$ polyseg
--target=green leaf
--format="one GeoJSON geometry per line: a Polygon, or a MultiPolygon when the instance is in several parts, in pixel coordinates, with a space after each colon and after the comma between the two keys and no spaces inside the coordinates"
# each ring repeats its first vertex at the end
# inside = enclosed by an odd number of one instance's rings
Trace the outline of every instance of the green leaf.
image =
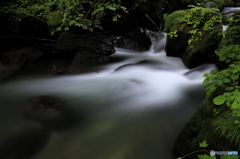
{"type": "Polygon", "coordinates": [[[231,79],[236,80],[240,77],[239,76],[238,74],[233,74],[229,77],[231,77],[231,79]]]}
{"type": "Polygon", "coordinates": [[[233,104],[231,106],[232,109],[236,109],[236,108],[240,107],[239,103],[235,100],[234,100],[233,104]]]}
{"type": "Polygon", "coordinates": [[[216,159],[216,157],[214,156],[202,155],[198,155],[198,158],[201,159],[216,159]]]}
{"type": "Polygon", "coordinates": [[[226,83],[232,82],[231,81],[231,80],[227,78],[223,78],[223,82],[226,83]]]}
{"type": "Polygon", "coordinates": [[[205,79],[202,84],[204,86],[205,86],[209,84],[209,80],[207,79],[205,79]]]}
{"type": "Polygon", "coordinates": [[[235,124],[239,124],[240,123],[239,120],[235,120],[234,122],[235,124]]]}
{"type": "Polygon", "coordinates": [[[219,158],[221,159],[238,159],[238,156],[235,156],[231,155],[233,156],[229,155],[224,155],[219,158]]]}
{"type": "Polygon", "coordinates": [[[216,97],[213,99],[214,104],[218,105],[222,105],[227,99],[225,96],[221,95],[216,97]]]}
{"type": "Polygon", "coordinates": [[[199,147],[207,147],[208,145],[206,142],[206,140],[201,143],[199,143],[199,147]]]}
{"type": "Polygon", "coordinates": [[[220,80],[217,80],[216,83],[216,84],[220,86],[224,83],[220,80]]]}
{"type": "Polygon", "coordinates": [[[235,57],[236,54],[235,53],[231,53],[227,55],[229,56],[228,57],[232,58],[235,57]]]}

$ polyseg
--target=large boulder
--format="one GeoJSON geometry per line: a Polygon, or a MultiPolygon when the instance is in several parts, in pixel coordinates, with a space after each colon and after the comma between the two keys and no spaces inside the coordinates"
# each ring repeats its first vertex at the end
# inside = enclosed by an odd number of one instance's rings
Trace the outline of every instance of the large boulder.
{"type": "Polygon", "coordinates": [[[56,44],[57,51],[65,56],[72,56],[76,54],[77,52],[82,51],[88,50],[88,51],[93,53],[96,54],[108,55],[108,56],[114,53],[115,51],[114,47],[110,44],[96,38],[89,37],[77,35],[77,34],[66,33],[62,33],[59,37],[56,44]]]}
{"type": "Polygon", "coordinates": [[[82,36],[74,34],[66,33],[62,33],[59,37],[57,41],[57,49],[60,54],[65,57],[73,57],[73,60],[71,64],[68,69],[69,74],[70,73],[82,73],[86,72],[93,71],[93,67],[105,63],[109,61],[109,56],[115,52],[113,45],[108,42],[103,41],[98,38],[82,36]]]}
{"type": "Polygon", "coordinates": [[[76,123],[77,119],[84,117],[79,115],[78,113],[79,117],[77,117],[76,112],[68,105],[67,105],[65,101],[60,98],[52,96],[41,96],[35,98],[31,100],[24,113],[25,115],[28,119],[32,119],[41,123],[46,127],[50,129],[64,129],[69,127],[76,123]]]}
{"type": "Polygon", "coordinates": [[[165,23],[165,28],[168,33],[166,47],[167,56],[172,56],[181,57],[185,66],[189,68],[193,68],[198,66],[204,63],[212,62],[214,53],[218,46],[218,44],[222,37],[220,34],[222,33],[222,25],[216,18],[211,29],[206,29],[206,24],[211,20],[211,16],[215,15],[215,17],[220,19],[220,15],[216,11],[206,8],[198,7],[198,9],[189,10],[182,10],[174,12],[167,17],[165,23]],[[207,18],[196,21],[196,17],[201,15],[202,14],[207,18]],[[190,17],[190,20],[184,22],[183,17],[187,15],[190,17]],[[199,23],[196,28],[195,23],[199,23]]]}

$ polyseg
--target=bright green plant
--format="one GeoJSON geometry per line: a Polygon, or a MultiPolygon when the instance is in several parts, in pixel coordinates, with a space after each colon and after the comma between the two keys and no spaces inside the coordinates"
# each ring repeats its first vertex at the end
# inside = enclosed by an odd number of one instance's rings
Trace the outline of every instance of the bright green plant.
{"type": "Polygon", "coordinates": [[[202,30],[205,31],[212,31],[214,28],[215,23],[220,23],[222,20],[222,18],[218,12],[219,12],[219,10],[214,8],[205,8],[191,5],[191,10],[190,8],[185,16],[184,16],[182,21],[186,23],[191,26],[191,30],[187,33],[191,34],[191,38],[187,41],[191,48],[192,46],[193,48],[192,43],[195,41],[201,40],[202,39],[198,38],[202,36],[202,30]]]}

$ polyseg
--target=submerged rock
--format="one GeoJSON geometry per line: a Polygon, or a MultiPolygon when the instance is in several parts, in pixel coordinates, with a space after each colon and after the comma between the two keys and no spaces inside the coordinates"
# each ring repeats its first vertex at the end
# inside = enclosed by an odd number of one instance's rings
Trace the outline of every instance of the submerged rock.
{"type": "MultiPolygon", "coordinates": [[[[63,129],[69,127],[77,121],[77,117],[75,112],[71,109],[69,105],[68,105],[61,99],[56,97],[50,96],[42,96],[34,99],[26,109],[25,112],[25,116],[29,118],[40,122],[45,126],[51,129],[63,129]]],[[[84,116],[79,116],[82,117],[84,116]]]]}

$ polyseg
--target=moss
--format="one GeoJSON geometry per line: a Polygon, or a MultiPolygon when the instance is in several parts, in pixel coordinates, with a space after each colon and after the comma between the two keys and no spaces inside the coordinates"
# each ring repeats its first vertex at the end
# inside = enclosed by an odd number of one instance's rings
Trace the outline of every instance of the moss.
{"type": "Polygon", "coordinates": [[[174,27],[177,29],[179,27],[175,26],[180,23],[182,23],[183,17],[186,15],[187,11],[188,10],[179,10],[177,11],[176,11],[172,13],[167,16],[166,15],[164,26],[164,30],[169,31],[170,29],[173,30],[175,30],[171,28],[174,27]]]}

